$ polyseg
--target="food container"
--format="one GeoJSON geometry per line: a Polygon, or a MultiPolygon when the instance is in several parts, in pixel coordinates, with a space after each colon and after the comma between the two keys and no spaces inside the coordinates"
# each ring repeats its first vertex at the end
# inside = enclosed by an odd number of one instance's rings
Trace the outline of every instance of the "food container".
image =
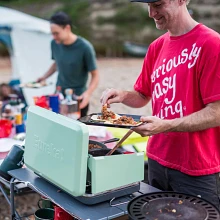
{"type": "Polygon", "coordinates": [[[61,101],[60,106],[60,114],[61,114],[68,117],[76,120],[76,119],[80,118],[80,114],[79,103],[77,100],[73,100],[69,101],[65,99],[66,100],[61,101]]]}

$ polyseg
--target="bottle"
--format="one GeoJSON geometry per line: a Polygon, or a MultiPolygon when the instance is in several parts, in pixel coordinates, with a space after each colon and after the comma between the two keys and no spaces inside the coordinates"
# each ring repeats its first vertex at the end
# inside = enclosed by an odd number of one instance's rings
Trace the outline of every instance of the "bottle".
{"type": "Polygon", "coordinates": [[[81,116],[80,105],[80,101],[78,97],[75,93],[73,93],[72,98],[73,100],[77,101],[77,110],[78,118],[77,118],[78,120],[81,116]]]}
{"type": "Polygon", "coordinates": [[[66,99],[67,103],[71,103],[73,101],[72,96],[73,98],[73,89],[66,89],[65,91],[66,99]]]}
{"type": "Polygon", "coordinates": [[[24,133],[25,131],[25,124],[23,123],[22,106],[21,101],[18,97],[17,95],[10,95],[10,99],[11,113],[14,118],[13,122],[13,126],[12,131],[10,137],[12,137],[16,134],[20,133],[24,133]]]}
{"type": "Polygon", "coordinates": [[[74,95],[73,89],[66,89],[65,92],[65,96],[66,94],[65,101],[64,99],[61,103],[61,114],[65,115],[66,116],[75,120],[77,120],[80,116],[80,114],[78,102],[77,100],[73,100],[73,93],[74,95]]]}
{"type": "Polygon", "coordinates": [[[14,119],[14,117],[12,113],[12,108],[10,104],[7,104],[4,109],[4,112],[2,114],[2,118],[5,119],[13,121],[14,119]]]}
{"type": "Polygon", "coordinates": [[[15,119],[15,123],[16,125],[20,125],[23,123],[22,114],[21,107],[20,103],[21,105],[21,100],[17,98],[19,97],[15,96],[11,96],[11,98],[10,102],[12,115],[13,115],[15,119]]]}
{"type": "Polygon", "coordinates": [[[15,124],[17,125],[21,125],[23,122],[23,118],[21,105],[21,101],[22,100],[18,99],[16,107],[15,116],[15,124]]]}
{"type": "Polygon", "coordinates": [[[62,90],[61,86],[57,86],[56,89],[55,94],[58,94],[59,99],[60,103],[63,99],[64,101],[64,95],[62,94],[62,90]]]}

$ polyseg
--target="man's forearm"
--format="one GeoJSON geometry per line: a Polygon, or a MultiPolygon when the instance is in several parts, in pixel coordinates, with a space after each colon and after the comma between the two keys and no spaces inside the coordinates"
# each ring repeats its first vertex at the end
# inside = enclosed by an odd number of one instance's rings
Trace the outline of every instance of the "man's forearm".
{"type": "Polygon", "coordinates": [[[150,101],[150,97],[146,97],[142,94],[135,91],[124,91],[124,93],[122,103],[128,106],[135,108],[139,108],[144,106],[150,101]]]}
{"type": "Polygon", "coordinates": [[[168,131],[187,132],[191,132],[203,130],[213,127],[215,127],[220,126],[220,101],[216,101],[218,102],[211,103],[209,104],[203,109],[188,116],[181,118],[174,119],[169,121],[167,120],[170,126],[168,127],[170,127],[168,131]]]}
{"type": "Polygon", "coordinates": [[[99,74],[97,70],[93,70],[95,71],[91,71],[91,76],[92,74],[91,81],[86,92],[90,95],[91,95],[96,88],[97,88],[99,80],[99,74]]]}
{"type": "Polygon", "coordinates": [[[54,62],[49,69],[45,74],[43,77],[45,79],[46,79],[52,75],[56,70],[57,68],[56,67],[56,63],[54,62]]]}

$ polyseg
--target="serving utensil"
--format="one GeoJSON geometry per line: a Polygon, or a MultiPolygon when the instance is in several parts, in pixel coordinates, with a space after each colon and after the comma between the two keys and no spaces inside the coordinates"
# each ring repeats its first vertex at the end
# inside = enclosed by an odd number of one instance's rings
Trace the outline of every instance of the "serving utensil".
{"type": "Polygon", "coordinates": [[[105,155],[107,156],[111,155],[124,141],[125,140],[134,132],[132,131],[134,130],[130,129],[129,130],[120,140],[111,151],[110,151],[105,155]]]}
{"type": "MultiPolygon", "coordinates": [[[[105,155],[107,156],[111,155],[119,146],[120,148],[120,146],[133,132],[132,128],[134,127],[131,127],[128,131],[120,140],[111,151],[110,151],[105,155]]],[[[143,124],[143,122],[139,122],[141,123],[137,126],[141,126],[139,125],[143,124]]]]}
{"type": "Polygon", "coordinates": [[[102,141],[99,143],[105,144],[114,142],[119,141],[119,138],[111,138],[113,139],[104,140],[106,141],[102,141]]]}

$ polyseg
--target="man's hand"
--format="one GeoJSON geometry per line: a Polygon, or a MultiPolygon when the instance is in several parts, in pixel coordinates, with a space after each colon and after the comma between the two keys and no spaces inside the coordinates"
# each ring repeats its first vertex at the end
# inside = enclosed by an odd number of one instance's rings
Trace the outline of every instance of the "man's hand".
{"type": "Polygon", "coordinates": [[[90,95],[86,92],[84,92],[81,96],[77,96],[79,97],[76,99],[81,100],[79,108],[81,109],[85,108],[88,104],[90,99],[90,95]]]}
{"type": "Polygon", "coordinates": [[[41,77],[36,80],[36,82],[40,83],[40,82],[45,80],[53,74],[54,74],[54,73],[56,70],[56,62],[54,62],[50,67],[48,71],[41,77]]]}
{"type": "Polygon", "coordinates": [[[112,89],[107,89],[103,92],[101,97],[100,100],[100,101],[104,106],[106,103],[109,108],[110,104],[115,103],[121,103],[123,101],[124,95],[124,91],[120,90],[118,90],[111,88],[112,89]]]}
{"type": "Polygon", "coordinates": [[[37,79],[36,82],[39,83],[45,80],[44,77],[41,77],[37,79]]]}
{"type": "Polygon", "coordinates": [[[137,127],[134,127],[133,130],[142,136],[142,137],[155,135],[156,134],[165,132],[169,130],[171,126],[169,120],[163,120],[157,117],[153,116],[142,116],[140,120],[141,121],[145,123],[137,127]]]}

